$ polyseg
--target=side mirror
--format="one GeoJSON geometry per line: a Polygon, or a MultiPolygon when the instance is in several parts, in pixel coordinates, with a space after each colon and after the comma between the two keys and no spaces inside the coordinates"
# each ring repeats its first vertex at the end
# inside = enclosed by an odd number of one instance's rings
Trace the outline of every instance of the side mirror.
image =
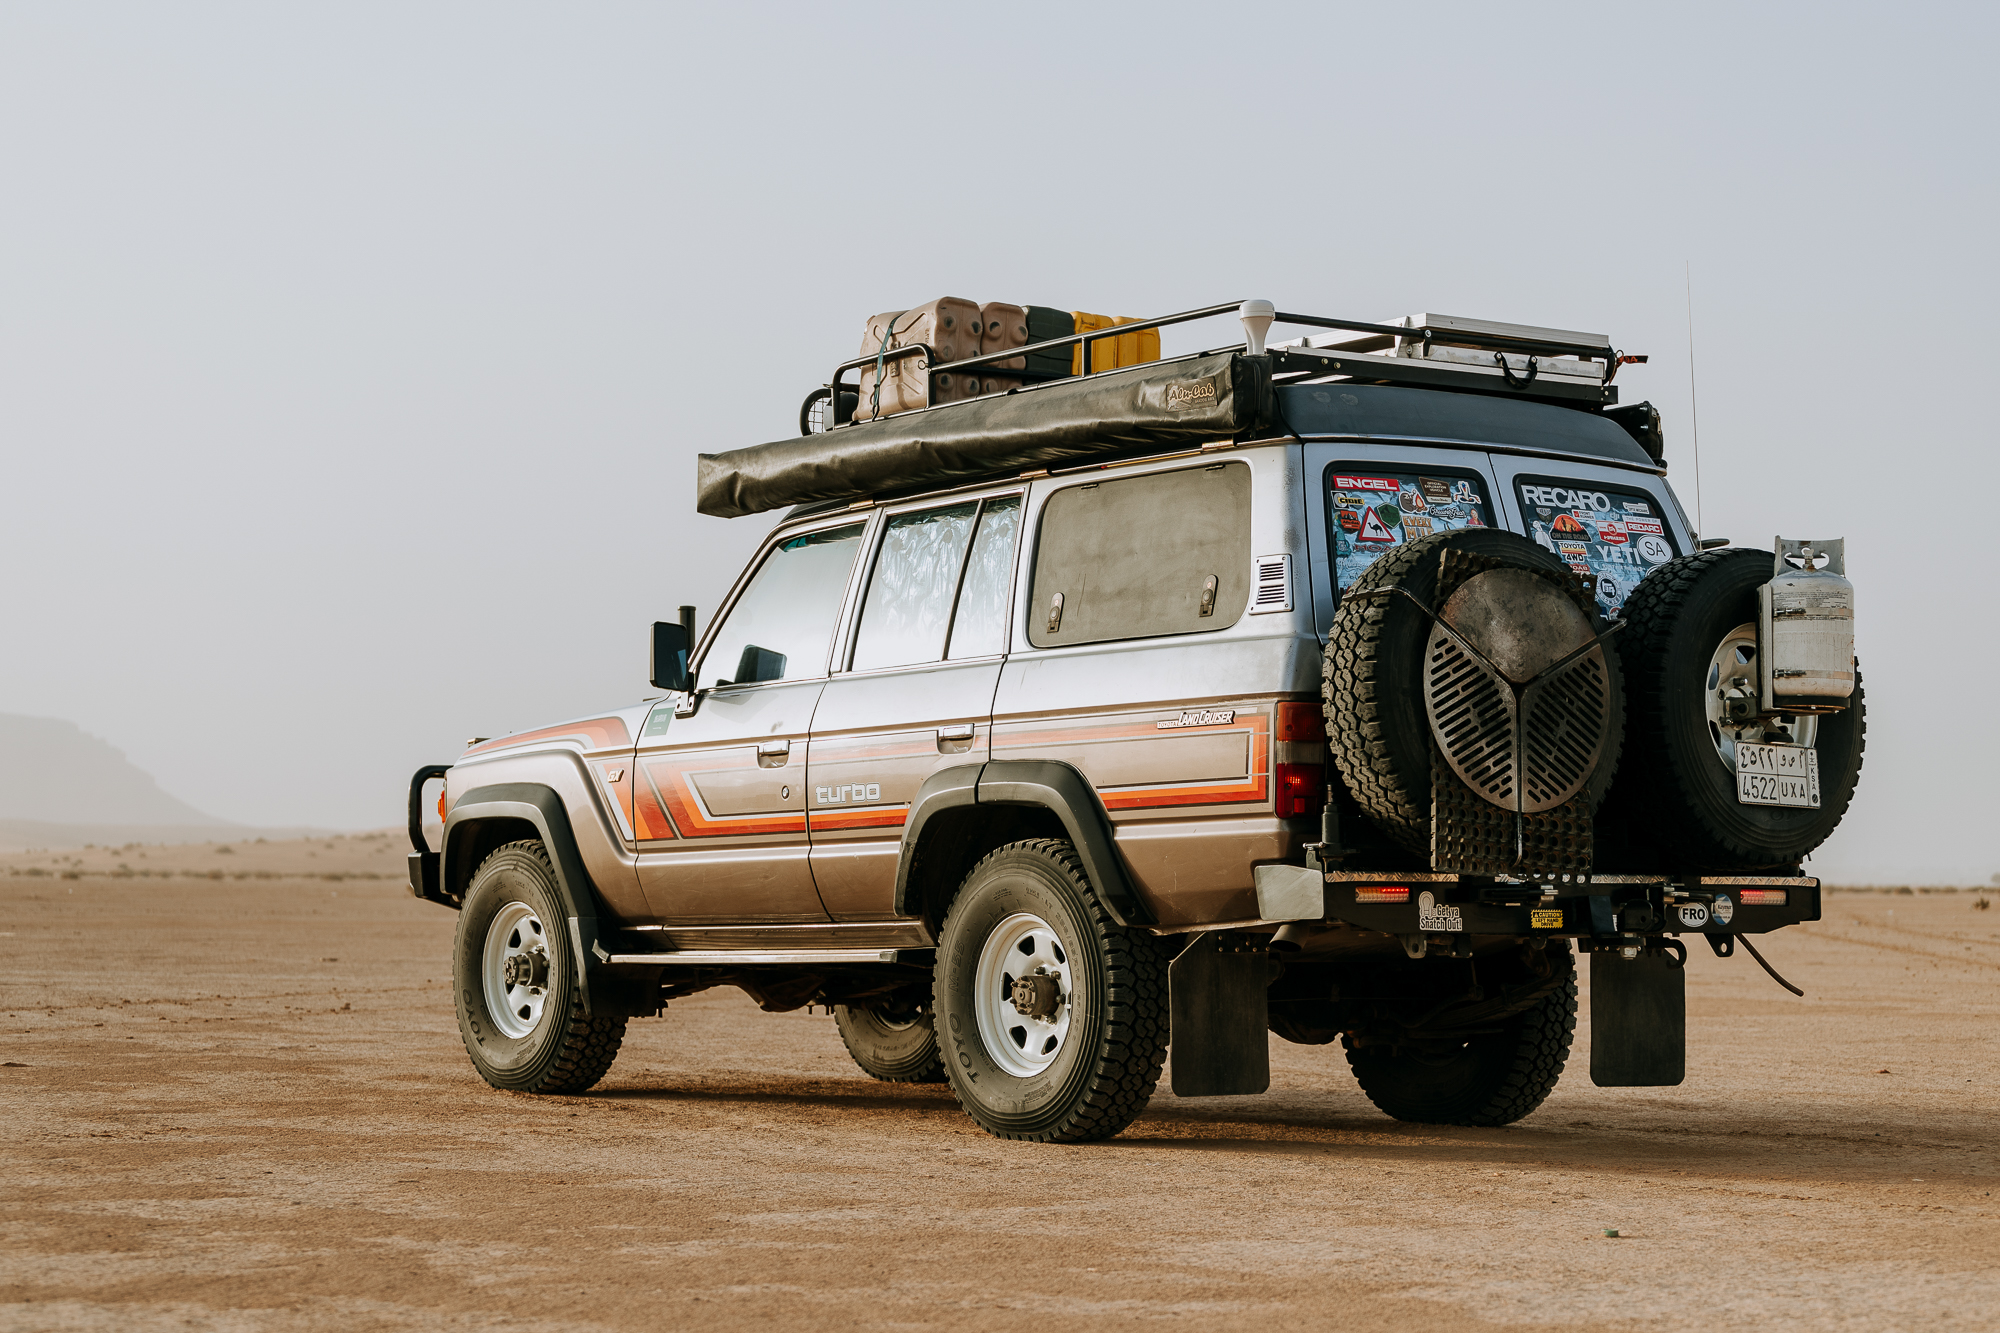
{"type": "Polygon", "coordinates": [[[692,645],[688,624],[678,622],[654,622],[652,629],[650,669],[650,682],[656,689],[685,692],[691,689],[689,657],[692,645]]]}

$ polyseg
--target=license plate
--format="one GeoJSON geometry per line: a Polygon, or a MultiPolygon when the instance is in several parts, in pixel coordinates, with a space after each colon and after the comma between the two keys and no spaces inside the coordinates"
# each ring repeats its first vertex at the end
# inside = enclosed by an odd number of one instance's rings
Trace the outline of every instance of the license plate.
{"type": "Polygon", "coordinates": [[[1818,809],[1821,804],[1817,751],[1807,747],[1738,743],[1736,747],[1738,801],[1744,804],[1818,809]]]}

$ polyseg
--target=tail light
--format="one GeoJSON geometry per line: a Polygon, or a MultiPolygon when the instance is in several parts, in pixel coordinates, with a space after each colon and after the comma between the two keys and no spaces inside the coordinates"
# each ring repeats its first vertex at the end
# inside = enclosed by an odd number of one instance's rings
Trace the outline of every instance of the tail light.
{"type": "Polygon", "coordinates": [[[1273,743],[1273,769],[1276,785],[1276,814],[1282,818],[1319,814],[1325,803],[1325,735],[1323,711],[1317,703],[1280,702],[1275,709],[1273,743]]]}
{"type": "Polygon", "coordinates": [[[1280,818],[1318,814],[1324,805],[1324,764],[1297,764],[1280,762],[1276,766],[1276,813],[1280,818]]]}
{"type": "Polygon", "coordinates": [[[1788,891],[1784,889],[1766,888],[1764,889],[1743,889],[1738,891],[1737,897],[1740,904],[1745,905],[1774,906],[1785,906],[1788,900],[1788,891]]]}
{"type": "Polygon", "coordinates": [[[1355,889],[1355,898],[1358,903],[1407,903],[1410,895],[1410,885],[1388,885],[1386,886],[1360,886],[1355,889]]]}

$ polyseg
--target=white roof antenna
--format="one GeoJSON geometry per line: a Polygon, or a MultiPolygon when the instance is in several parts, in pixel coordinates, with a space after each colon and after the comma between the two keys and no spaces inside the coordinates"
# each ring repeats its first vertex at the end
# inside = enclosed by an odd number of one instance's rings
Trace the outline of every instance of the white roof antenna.
{"type": "Polygon", "coordinates": [[[1239,317],[1244,326],[1246,334],[1246,353],[1252,356],[1262,356],[1265,352],[1265,339],[1276,313],[1274,304],[1267,300],[1246,300],[1239,306],[1239,317]]]}

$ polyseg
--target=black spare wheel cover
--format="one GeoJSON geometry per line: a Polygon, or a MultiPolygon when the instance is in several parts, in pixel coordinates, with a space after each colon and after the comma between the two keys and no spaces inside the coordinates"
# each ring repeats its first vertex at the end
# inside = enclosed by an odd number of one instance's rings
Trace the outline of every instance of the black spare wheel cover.
{"type": "Polygon", "coordinates": [[[1606,645],[1590,646],[1604,624],[1565,587],[1568,571],[1551,553],[1519,535],[1488,529],[1455,531],[1424,538],[1382,556],[1343,594],[1324,659],[1322,689],[1330,746],[1341,776],[1366,813],[1412,851],[1429,852],[1433,742],[1459,780],[1493,806],[1532,814],[1552,810],[1582,793],[1593,808],[1604,796],[1618,763],[1623,718],[1617,661],[1606,645]],[[1441,559],[1448,550],[1482,558],[1491,568],[1452,579],[1439,605],[1441,559]]]}
{"type": "Polygon", "coordinates": [[[1607,868],[1659,871],[1761,869],[1792,866],[1828,838],[1852,800],[1862,762],[1865,734],[1865,703],[1858,668],[1853,696],[1843,711],[1785,723],[1793,743],[1809,743],[1817,753],[1821,803],[1818,809],[1740,803],[1730,734],[1716,724],[1711,701],[1727,683],[1715,669],[1720,659],[1731,658],[1745,675],[1756,672],[1758,588],[1774,575],[1774,555],[1768,551],[1734,548],[1679,558],[1656,568],[1639,584],[1623,608],[1627,627],[1612,639],[1621,658],[1629,695],[1630,722],[1622,771],[1598,823],[1599,863],[1607,868]]]}

